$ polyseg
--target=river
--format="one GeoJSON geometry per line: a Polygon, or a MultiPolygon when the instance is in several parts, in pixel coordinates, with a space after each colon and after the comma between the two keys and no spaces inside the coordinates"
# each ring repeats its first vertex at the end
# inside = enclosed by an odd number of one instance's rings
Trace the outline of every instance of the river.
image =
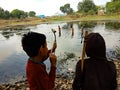
{"type": "MultiPolygon", "coordinates": [[[[0,30],[0,83],[12,83],[25,79],[25,67],[28,57],[24,51],[22,50],[21,43],[21,39],[23,34],[28,32],[31,31],[32,31],[45,34],[47,38],[48,48],[50,49],[52,46],[54,40],[54,36],[52,30],[50,29],[55,29],[56,31],[57,44],[57,48],[55,54],[57,55],[58,59],[58,66],[57,73],[65,73],[66,71],[66,70],[75,72],[74,71],[74,68],[77,61],[81,56],[83,43],[80,41],[84,39],[81,37],[82,29],[83,25],[85,27],[83,31],[93,32],[97,32],[101,34],[104,37],[106,44],[108,55],[111,51],[113,55],[109,58],[114,58],[114,55],[117,55],[113,52],[116,48],[116,47],[120,46],[120,22],[102,21],[98,21],[94,22],[70,22],[52,23],[42,24],[34,26],[32,26],[26,27],[30,29],[16,30],[0,30]],[[64,64],[66,69],[64,71],[62,67],[62,70],[58,69],[60,68],[59,63],[66,58],[68,58],[71,59],[65,63],[61,63],[64,64]],[[61,30],[61,36],[58,29],[58,25],[60,26],[61,30]],[[71,25],[72,25],[74,29],[74,33],[72,33],[71,25]],[[74,56],[70,58],[69,57],[71,56],[74,56]],[[67,55],[68,57],[65,56],[67,55]]],[[[45,63],[47,66],[47,70],[49,73],[49,59],[47,59],[45,63]]]]}

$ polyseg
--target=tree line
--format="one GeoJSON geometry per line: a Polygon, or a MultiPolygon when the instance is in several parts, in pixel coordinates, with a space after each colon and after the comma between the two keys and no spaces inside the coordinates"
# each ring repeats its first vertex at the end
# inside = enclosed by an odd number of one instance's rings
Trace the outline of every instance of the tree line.
{"type": "Polygon", "coordinates": [[[108,14],[114,14],[112,13],[120,14],[120,0],[112,0],[112,1],[107,3],[106,6],[106,10],[108,14]]]}
{"type": "MultiPolygon", "coordinates": [[[[85,15],[93,15],[97,14],[99,10],[101,10],[107,14],[115,14],[113,13],[119,14],[120,12],[120,0],[111,0],[111,2],[108,2],[104,7],[98,6],[94,4],[93,0],[83,0],[83,1],[78,3],[77,8],[78,9],[77,12],[73,12],[75,11],[71,8],[69,3],[66,4],[60,7],[60,11],[64,13],[64,14],[71,15],[78,13],[85,15]]],[[[29,17],[35,17],[36,13],[34,11],[26,12],[22,10],[16,9],[12,10],[14,11],[9,12],[8,10],[4,10],[4,9],[0,7],[0,19],[7,19],[14,18],[21,19],[29,17]]]]}
{"type": "Polygon", "coordinates": [[[75,13],[79,13],[87,15],[92,15],[97,14],[99,10],[101,10],[107,14],[109,14],[120,13],[120,0],[111,0],[111,2],[108,2],[104,7],[102,6],[98,6],[94,4],[93,0],[83,0],[83,1],[78,3],[77,7],[78,11],[77,12],[73,12],[75,11],[71,8],[69,3],[66,4],[60,7],[61,12],[63,12],[65,14],[70,15],[75,13]]]}
{"type": "Polygon", "coordinates": [[[29,17],[34,17],[36,14],[34,11],[26,12],[22,10],[16,9],[12,10],[14,11],[9,12],[8,10],[4,10],[4,9],[0,7],[0,19],[11,19],[12,18],[21,19],[29,17]]]}

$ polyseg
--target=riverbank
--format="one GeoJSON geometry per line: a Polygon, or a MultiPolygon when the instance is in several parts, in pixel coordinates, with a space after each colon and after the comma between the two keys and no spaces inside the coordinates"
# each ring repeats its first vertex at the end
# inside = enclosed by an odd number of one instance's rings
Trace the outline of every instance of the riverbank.
{"type": "MultiPolygon", "coordinates": [[[[64,77],[60,76],[57,76],[56,79],[55,83],[55,87],[54,90],[72,90],[72,88],[73,78],[64,77]]],[[[0,85],[0,90],[29,90],[27,82],[27,80],[23,81],[16,82],[15,84],[4,84],[0,85]]],[[[115,60],[114,62],[116,66],[117,72],[117,79],[118,89],[116,90],[120,90],[120,60],[115,60]]]]}
{"type": "MultiPolygon", "coordinates": [[[[54,90],[72,90],[72,84],[73,80],[72,79],[68,79],[62,78],[58,77],[60,78],[56,78],[55,85],[55,86],[54,90]]],[[[6,84],[0,85],[0,90],[29,90],[27,82],[27,80],[23,81],[17,82],[13,85],[14,84],[6,84]]]]}
{"type": "Polygon", "coordinates": [[[32,18],[20,19],[12,19],[6,20],[0,19],[0,30],[6,30],[10,29],[11,30],[16,29],[14,30],[19,30],[28,26],[32,26],[37,25],[43,23],[51,23],[55,22],[53,23],[57,22],[55,23],[60,22],[64,22],[79,21],[99,21],[97,20],[102,21],[100,20],[104,21],[103,20],[107,21],[105,20],[109,21],[107,20],[112,21],[120,21],[120,15],[106,15],[102,16],[94,15],[80,16],[71,15],[69,16],[55,16],[43,18],[42,19],[37,17],[32,18]]]}

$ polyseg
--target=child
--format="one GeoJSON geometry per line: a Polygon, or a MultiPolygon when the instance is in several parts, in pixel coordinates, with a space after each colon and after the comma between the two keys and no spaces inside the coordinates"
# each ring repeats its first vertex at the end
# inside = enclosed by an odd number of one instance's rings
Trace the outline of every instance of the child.
{"type": "Polygon", "coordinates": [[[106,57],[106,48],[104,38],[98,33],[90,33],[87,37],[86,46],[85,50],[86,54],[89,58],[87,59],[85,59],[84,64],[83,71],[81,71],[81,60],[77,62],[76,66],[76,70],[75,77],[73,83],[73,90],[116,90],[117,86],[116,73],[116,69],[115,65],[112,61],[108,61],[106,57]]]}
{"type": "MultiPolygon", "coordinates": [[[[52,53],[51,52],[47,47],[46,36],[43,34],[32,32],[28,32],[28,33],[23,35],[22,40],[22,45],[23,49],[29,57],[28,62],[27,60],[26,71],[26,76],[28,81],[28,85],[30,89],[31,90],[51,90],[53,89],[55,84],[54,83],[56,75],[56,60],[57,60],[56,56],[52,53]],[[50,58],[51,68],[49,75],[46,71],[46,66],[43,62],[49,57],[50,58]]],[[[56,42],[54,42],[52,50],[54,52],[57,46],[56,42]]]]}

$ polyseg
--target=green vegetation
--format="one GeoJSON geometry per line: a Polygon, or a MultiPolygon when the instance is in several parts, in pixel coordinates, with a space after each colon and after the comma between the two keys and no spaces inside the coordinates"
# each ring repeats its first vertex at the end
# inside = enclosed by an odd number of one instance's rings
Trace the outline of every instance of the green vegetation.
{"type": "Polygon", "coordinates": [[[111,29],[118,30],[120,29],[120,22],[106,22],[105,24],[107,29],[111,29]]]}
{"type": "MultiPolygon", "coordinates": [[[[101,6],[99,6],[95,5],[93,1],[91,0],[84,0],[81,2],[79,2],[77,7],[78,9],[77,13],[81,14],[84,15],[96,15],[100,12],[102,12],[104,16],[104,14],[113,14],[120,13],[120,0],[112,0],[112,1],[107,3],[105,7],[101,6]]],[[[70,4],[65,4],[65,5],[60,7],[60,10],[64,13],[68,15],[71,15],[76,13],[77,12],[73,12],[73,10],[70,6],[70,4]]]]}
{"type": "MultiPolygon", "coordinates": [[[[92,0],[84,0],[81,2],[79,2],[77,7],[78,9],[77,13],[79,13],[85,15],[93,15],[97,14],[98,8],[97,7],[92,0]]],[[[66,13],[64,14],[71,15],[75,13],[74,11],[73,13],[73,10],[70,6],[70,4],[65,4],[65,5],[60,7],[61,12],[66,13]]]]}
{"type": "Polygon", "coordinates": [[[113,14],[114,13],[119,14],[120,12],[120,0],[113,0],[112,2],[108,2],[106,5],[106,12],[109,14],[113,14]]]}
{"type": "Polygon", "coordinates": [[[82,27],[87,28],[91,28],[95,26],[97,24],[95,22],[91,21],[86,21],[82,22],[79,22],[79,28],[82,27]]]}
{"type": "Polygon", "coordinates": [[[83,2],[79,2],[78,5],[78,12],[83,14],[92,15],[93,15],[97,13],[97,8],[95,4],[94,4],[92,0],[84,0],[83,2]]]}
{"type": "Polygon", "coordinates": [[[63,21],[89,21],[102,20],[120,20],[120,15],[106,15],[102,16],[94,15],[82,15],[79,17],[75,15],[69,15],[65,16],[54,16],[49,18],[48,21],[50,22],[63,21]]]}
{"type": "Polygon", "coordinates": [[[70,6],[70,4],[65,4],[65,5],[60,7],[61,12],[66,13],[68,15],[72,14],[73,12],[73,10],[70,6]]]}
{"type": "Polygon", "coordinates": [[[29,14],[30,17],[34,17],[36,13],[34,11],[30,11],[29,14]]]}
{"type": "Polygon", "coordinates": [[[120,47],[118,45],[116,48],[117,58],[120,59],[120,47]]]}
{"type": "Polygon", "coordinates": [[[26,12],[25,12],[21,10],[15,9],[11,12],[7,11],[9,10],[4,10],[4,9],[0,7],[0,19],[12,19],[10,18],[19,19],[23,19],[29,17],[35,17],[35,13],[36,14],[34,11],[26,12]]]}
{"type": "Polygon", "coordinates": [[[47,17],[42,19],[37,17],[30,18],[20,19],[11,19],[3,20],[5,19],[0,19],[0,29],[5,30],[11,28],[15,28],[21,26],[23,27],[24,26],[38,25],[39,24],[44,23],[59,22],[64,22],[79,21],[88,21],[103,20],[113,20],[111,21],[116,20],[120,20],[120,15],[103,15],[105,16],[91,15],[81,16],[79,17],[75,15],[68,15],[66,16],[57,16],[47,17]]]}
{"type": "Polygon", "coordinates": [[[51,17],[49,21],[64,21],[64,18],[60,16],[61,17],[53,16],[55,17],[51,17]]]}

